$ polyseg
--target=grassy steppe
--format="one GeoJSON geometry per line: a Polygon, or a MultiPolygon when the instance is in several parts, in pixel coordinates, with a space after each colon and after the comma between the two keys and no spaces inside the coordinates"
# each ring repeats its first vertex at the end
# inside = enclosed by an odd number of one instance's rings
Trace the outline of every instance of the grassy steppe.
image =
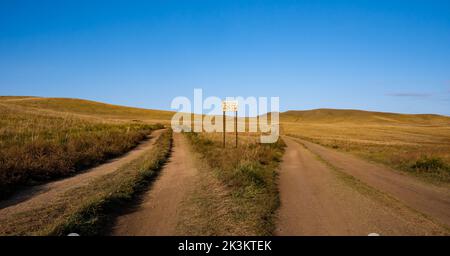
{"type": "Polygon", "coordinates": [[[300,111],[285,112],[281,116],[282,129],[284,134],[291,135],[339,150],[349,152],[365,158],[417,176],[436,183],[450,183],[450,117],[434,115],[408,115],[350,110],[326,110],[300,111]]]}
{"type": "Polygon", "coordinates": [[[36,111],[54,115],[65,115],[67,114],[74,115],[85,118],[98,119],[111,122],[112,121],[118,122],[122,121],[127,122],[131,121],[140,122],[165,123],[171,119],[173,112],[169,111],[155,110],[144,109],[114,105],[81,99],[61,98],[20,97],[14,97],[0,96],[0,103],[5,104],[26,110],[36,112],[36,111]]]}
{"type": "Polygon", "coordinates": [[[145,120],[155,114],[154,118],[159,118],[160,111],[143,110],[109,105],[81,100],[67,99],[53,99],[29,97],[0,97],[0,197],[6,196],[22,185],[28,185],[74,174],[79,171],[103,162],[108,159],[122,154],[133,148],[153,130],[163,126],[135,119],[140,117],[145,120]],[[118,116],[122,118],[117,121],[118,116]]]}
{"type": "Polygon", "coordinates": [[[95,179],[86,185],[68,190],[53,203],[16,214],[0,220],[0,235],[65,235],[74,232],[84,235],[99,235],[106,231],[113,220],[113,213],[128,203],[138,193],[147,187],[169,156],[172,143],[172,135],[171,130],[166,130],[158,139],[153,147],[145,152],[137,159],[122,166],[114,172],[95,179]]]}
{"type": "Polygon", "coordinates": [[[276,169],[282,157],[285,145],[282,139],[273,144],[260,144],[257,136],[241,134],[238,149],[234,148],[234,135],[227,134],[227,148],[222,148],[222,134],[186,133],[195,151],[198,152],[207,165],[209,170],[225,189],[220,194],[218,209],[225,209],[226,213],[220,210],[211,211],[215,199],[210,198],[217,196],[210,194],[209,190],[215,191],[211,186],[198,197],[196,206],[201,210],[200,215],[204,215],[202,224],[198,224],[194,227],[189,227],[189,232],[193,234],[222,235],[271,235],[274,228],[274,214],[279,204],[276,169]],[[213,223],[221,222],[218,226],[213,223]]]}

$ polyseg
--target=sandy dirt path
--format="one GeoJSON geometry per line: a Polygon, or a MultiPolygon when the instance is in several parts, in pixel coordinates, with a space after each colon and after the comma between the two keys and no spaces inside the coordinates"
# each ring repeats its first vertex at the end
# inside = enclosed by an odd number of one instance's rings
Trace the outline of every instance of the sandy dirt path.
{"type": "Polygon", "coordinates": [[[419,211],[437,220],[448,227],[450,227],[450,189],[426,183],[416,178],[401,173],[378,164],[368,162],[346,153],[336,151],[317,144],[302,140],[299,140],[310,150],[334,166],[355,177],[365,183],[379,190],[387,193],[398,199],[410,207],[419,211]]]}
{"type": "Polygon", "coordinates": [[[371,233],[378,233],[382,235],[430,235],[447,233],[443,228],[415,212],[410,210],[405,207],[394,202],[387,203],[369,194],[361,193],[358,189],[347,183],[339,176],[338,172],[330,168],[300,144],[292,139],[284,137],[287,146],[279,172],[279,183],[281,204],[278,214],[277,226],[275,231],[275,235],[367,235],[371,233]]]}
{"type": "Polygon", "coordinates": [[[113,172],[126,163],[138,158],[141,154],[153,146],[157,138],[162,134],[163,130],[157,130],[152,132],[149,140],[147,140],[139,145],[134,149],[122,156],[111,160],[106,163],[85,171],[75,176],[52,182],[30,188],[20,192],[7,200],[0,202],[0,219],[16,213],[42,207],[48,205],[57,200],[60,195],[64,194],[68,190],[86,185],[91,181],[96,178],[113,172]]]}
{"type": "Polygon", "coordinates": [[[148,191],[143,195],[141,203],[134,209],[127,213],[118,217],[112,231],[112,235],[125,235],[129,236],[148,235],[176,235],[178,222],[181,218],[180,214],[182,211],[182,202],[190,193],[194,187],[195,183],[195,178],[198,171],[194,166],[194,161],[186,138],[182,135],[178,133],[174,133],[173,151],[171,157],[148,191]]]}

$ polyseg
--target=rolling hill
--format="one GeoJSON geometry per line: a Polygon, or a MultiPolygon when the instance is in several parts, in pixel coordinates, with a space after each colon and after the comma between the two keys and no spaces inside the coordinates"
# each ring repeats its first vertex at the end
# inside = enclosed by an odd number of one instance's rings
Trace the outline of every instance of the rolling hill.
{"type": "Polygon", "coordinates": [[[288,111],[281,113],[280,118],[281,122],[295,122],[318,123],[343,123],[366,124],[405,124],[428,125],[450,125],[450,117],[432,114],[404,114],[368,111],[339,109],[313,109],[315,110],[292,111],[288,111]]]}
{"type": "Polygon", "coordinates": [[[169,121],[173,114],[171,111],[153,110],[139,108],[127,107],[80,99],[64,98],[23,97],[17,96],[2,96],[0,99],[0,104],[14,109],[25,111],[33,111],[56,115],[65,114],[69,114],[84,117],[99,118],[105,120],[115,121],[120,120],[126,121],[135,120],[153,122],[169,121]]]}
{"type": "MultiPolygon", "coordinates": [[[[0,104],[14,108],[19,108],[23,110],[42,112],[53,114],[70,114],[85,117],[98,118],[104,120],[116,121],[120,120],[124,121],[137,120],[141,121],[166,123],[170,120],[174,113],[173,111],[157,110],[121,106],[81,99],[65,98],[50,98],[26,96],[0,96],[0,104]]],[[[450,117],[433,114],[404,114],[358,110],[344,109],[315,109],[311,110],[293,110],[280,113],[280,122],[329,123],[378,124],[404,124],[427,125],[450,125],[450,117]]]]}
{"type": "Polygon", "coordinates": [[[18,186],[26,185],[71,175],[88,168],[104,162],[109,159],[123,154],[133,148],[146,138],[151,131],[162,127],[157,121],[171,116],[170,112],[164,111],[156,111],[117,106],[83,100],[71,99],[27,97],[0,97],[0,198],[16,190],[18,186]]]}

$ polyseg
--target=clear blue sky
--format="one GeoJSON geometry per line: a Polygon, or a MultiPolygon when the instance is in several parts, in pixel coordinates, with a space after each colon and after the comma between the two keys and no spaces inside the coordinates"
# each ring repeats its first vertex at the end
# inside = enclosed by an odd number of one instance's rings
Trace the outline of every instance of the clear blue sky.
{"type": "Polygon", "coordinates": [[[280,96],[281,110],[321,108],[348,108],[409,113],[436,113],[450,115],[450,1],[335,1],[137,1],[34,1],[0,1],[0,95],[27,95],[83,98],[124,105],[161,109],[169,109],[172,98],[179,95],[192,97],[193,88],[203,88],[206,96],[280,96]]]}

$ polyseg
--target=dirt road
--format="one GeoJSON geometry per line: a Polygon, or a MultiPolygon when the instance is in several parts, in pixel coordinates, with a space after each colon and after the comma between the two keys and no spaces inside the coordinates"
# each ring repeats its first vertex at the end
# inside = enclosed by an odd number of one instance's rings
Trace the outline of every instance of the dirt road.
{"type": "Polygon", "coordinates": [[[137,147],[126,154],[120,157],[111,160],[106,163],[94,168],[88,170],[75,176],[41,185],[30,188],[19,193],[7,200],[0,202],[0,219],[10,215],[49,205],[53,202],[58,199],[58,197],[71,189],[86,185],[95,178],[114,172],[121,166],[139,157],[144,152],[153,146],[157,138],[162,134],[163,130],[155,130],[152,134],[150,139],[142,143],[137,147]]]}
{"type": "Polygon", "coordinates": [[[307,141],[301,140],[302,143],[310,150],[328,162],[345,172],[355,177],[365,183],[381,191],[388,193],[401,201],[410,207],[434,218],[440,222],[450,227],[450,189],[442,187],[438,187],[421,181],[416,178],[395,171],[383,166],[365,161],[354,156],[324,147],[307,141]]]}
{"type": "Polygon", "coordinates": [[[322,162],[312,153],[291,138],[284,137],[287,147],[280,169],[279,181],[281,205],[278,214],[278,220],[275,235],[366,235],[370,233],[378,233],[382,235],[425,235],[444,234],[448,231],[418,213],[407,208],[397,201],[387,199],[366,188],[361,184],[349,182],[335,170],[330,168],[322,162]]]}
{"type": "Polygon", "coordinates": [[[174,235],[178,233],[176,229],[182,209],[182,202],[194,187],[197,170],[194,165],[192,156],[186,140],[181,134],[174,133],[174,138],[173,151],[170,159],[157,178],[147,193],[143,196],[142,201],[137,207],[130,212],[118,217],[115,225],[112,230],[112,235],[174,235]]]}

